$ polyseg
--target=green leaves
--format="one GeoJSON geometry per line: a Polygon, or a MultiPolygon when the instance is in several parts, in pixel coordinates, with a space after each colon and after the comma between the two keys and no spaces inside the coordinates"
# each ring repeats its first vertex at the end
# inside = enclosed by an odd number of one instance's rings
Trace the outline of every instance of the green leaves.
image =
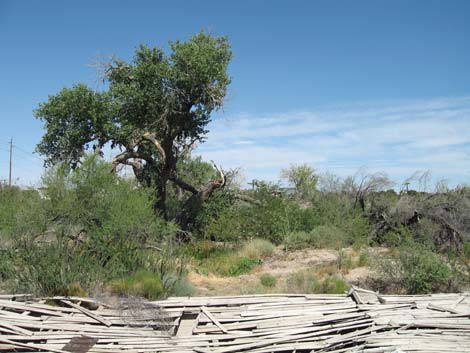
{"type": "Polygon", "coordinates": [[[52,164],[58,161],[62,161],[75,166],[82,156],[84,151],[91,147],[90,143],[94,141],[97,144],[102,145],[109,140],[113,130],[112,119],[112,106],[108,94],[95,92],[82,84],[78,84],[70,88],[65,88],[56,95],[50,96],[47,103],[43,103],[34,111],[35,116],[45,122],[46,132],[37,148],[40,153],[47,156],[46,164],[52,164]]]}
{"type": "MultiPolygon", "coordinates": [[[[221,107],[230,79],[227,73],[228,64],[232,56],[227,38],[223,37],[219,38],[201,32],[184,42],[178,41],[170,43],[171,52],[167,54],[160,48],[152,48],[141,44],[136,50],[132,62],[114,60],[108,64],[105,76],[109,89],[101,92],[95,92],[83,84],[78,84],[70,88],[65,88],[57,94],[50,96],[47,102],[40,104],[34,115],[45,123],[46,132],[37,148],[40,153],[46,156],[48,164],[64,161],[73,167],[79,161],[85,151],[94,145],[101,146],[110,141],[113,146],[126,148],[134,145],[143,133],[152,133],[161,143],[165,143],[171,149],[174,143],[181,145],[196,140],[202,140],[212,111],[221,107]]],[[[155,148],[142,141],[142,148],[151,150],[151,154],[156,154],[155,148]]]]}
{"type": "Polygon", "coordinates": [[[113,162],[114,169],[120,164],[131,166],[140,184],[156,188],[158,198],[155,207],[166,218],[166,184],[177,171],[178,159],[181,151],[204,139],[212,111],[221,108],[230,79],[227,73],[227,67],[232,56],[227,38],[217,38],[202,32],[183,42],[178,41],[170,43],[171,52],[167,54],[162,49],[139,45],[131,62],[115,59],[106,65],[105,78],[108,87],[106,91],[96,92],[82,84],[64,89],[56,95],[52,96],[35,111],[35,116],[44,122],[46,132],[37,147],[38,152],[46,156],[46,163],[50,165],[60,162],[75,169],[87,150],[92,148],[101,153],[101,148],[108,143],[113,148],[119,148],[122,153],[113,162]]]}

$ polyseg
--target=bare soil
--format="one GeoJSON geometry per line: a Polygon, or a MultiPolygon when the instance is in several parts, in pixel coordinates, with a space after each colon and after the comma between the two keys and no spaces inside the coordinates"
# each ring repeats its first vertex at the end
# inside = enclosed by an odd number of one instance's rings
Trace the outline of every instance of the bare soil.
{"type": "MultiPolygon", "coordinates": [[[[195,271],[191,271],[188,276],[190,280],[196,288],[196,295],[201,296],[234,295],[279,292],[291,292],[291,288],[287,287],[287,278],[300,271],[317,271],[322,268],[325,275],[329,274],[333,271],[344,278],[348,283],[358,285],[364,285],[373,274],[371,270],[368,266],[357,267],[347,270],[339,270],[337,266],[340,256],[340,251],[331,249],[316,249],[312,248],[299,250],[285,251],[282,246],[278,246],[272,256],[265,259],[261,265],[254,268],[249,274],[245,274],[237,277],[222,277],[212,274],[206,275],[200,274],[195,271]],[[266,287],[260,284],[260,276],[264,274],[269,274],[277,278],[277,284],[272,287],[266,287]]],[[[342,249],[342,253],[357,255],[351,248],[342,249]]],[[[368,249],[369,252],[382,252],[383,249],[368,249]]]]}

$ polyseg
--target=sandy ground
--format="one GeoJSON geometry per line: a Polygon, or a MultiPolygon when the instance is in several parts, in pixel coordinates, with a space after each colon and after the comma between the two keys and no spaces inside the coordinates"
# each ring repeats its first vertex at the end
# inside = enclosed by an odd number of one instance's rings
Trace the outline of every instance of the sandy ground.
{"type": "MultiPolygon", "coordinates": [[[[193,271],[189,273],[189,279],[196,287],[196,295],[206,296],[223,295],[233,295],[263,293],[276,292],[285,292],[290,290],[286,284],[286,279],[293,274],[304,270],[310,270],[321,266],[325,266],[328,273],[328,265],[334,265],[330,268],[338,270],[333,266],[337,263],[339,258],[339,251],[331,249],[304,249],[285,252],[282,247],[278,247],[271,257],[264,259],[263,264],[253,269],[250,273],[236,277],[220,277],[214,274],[204,275],[193,271]],[[260,285],[260,276],[266,273],[274,276],[278,279],[276,286],[271,288],[260,285]]],[[[365,283],[371,275],[371,271],[369,267],[356,267],[339,274],[349,283],[359,285],[365,283]]],[[[346,252],[353,252],[353,249],[342,249],[346,252]]],[[[377,248],[372,251],[376,252],[377,248]]]]}

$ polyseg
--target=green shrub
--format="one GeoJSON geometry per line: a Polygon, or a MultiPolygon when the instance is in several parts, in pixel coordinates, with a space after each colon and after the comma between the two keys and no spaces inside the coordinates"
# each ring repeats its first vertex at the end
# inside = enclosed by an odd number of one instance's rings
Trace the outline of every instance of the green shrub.
{"type": "Polygon", "coordinates": [[[319,278],[318,274],[311,270],[302,270],[290,275],[287,279],[287,287],[289,292],[298,293],[325,294],[341,294],[348,290],[349,287],[345,280],[337,275],[329,275],[324,279],[319,278]]]}
{"type": "Polygon", "coordinates": [[[110,288],[113,293],[124,296],[134,296],[143,297],[151,300],[161,298],[164,293],[164,289],[162,279],[154,273],[142,269],[137,271],[135,274],[112,282],[110,288]]]}
{"type": "Polygon", "coordinates": [[[469,261],[470,259],[470,240],[464,240],[463,247],[463,256],[465,260],[469,261]]]}
{"type": "Polygon", "coordinates": [[[380,270],[384,285],[391,289],[399,290],[402,288],[409,294],[421,294],[451,290],[451,283],[453,272],[449,264],[439,255],[419,244],[417,244],[404,248],[400,248],[397,258],[389,258],[378,260],[380,270]]]}
{"type": "Polygon", "coordinates": [[[213,241],[207,240],[201,240],[192,242],[186,246],[185,250],[188,255],[193,257],[196,259],[201,260],[206,259],[212,256],[221,251],[221,248],[216,245],[213,241]]]}
{"type": "Polygon", "coordinates": [[[174,252],[169,256],[146,249],[151,244],[168,242],[175,233],[176,227],[156,216],[153,209],[154,200],[151,190],[141,187],[134,181],[121,178],[111,172],[111,165],[95,156],[86,156],[79,168],[72,170],[58,167],[50,169],[43,179],[44,186],[40,195],[37,191],[0,188],[0,215],[15,215],[7,222],[0,217],[0,239],[3,247],[0,274],[7,282],[8,290],[30,292],[40,295],[67,295],[75,283],[85,291],[143,269],[159,274],[160,278],[169,273],[182,278],[181,266],[177,264],[180,256],[174,252]]]}
{"type": "Polygon", "coordinates": [[[77,284],[84,288],[90,288],[101,282],[102,276],[102,269],[97,258],[88,252],[83,252],[82,249],[71,247],[67,244],[59,242],[48,244],[28,244],[10,251],[7,261],[6,275],[10,290],[17,292],[27,292],[35,294],[51,296],[56,295],[69,295],[72,284],[77,284]]]}
{"type": "Polygon", "coordinates": [[[275,249],[275,247],[272,243],[267,240],[263,239],[252,239],[252,240],[245,242],[239,252],[243,256],[252,259],[256,260],[261,259],[268,257],[272,255],[275,249]]]}
{"type": "Polygon", "coordinates": [[[368,252],[364,250],[360,251],[360,252],[357,265],[360,267],[367,266],[369,263],[370,257],[368,252]]]}
{"type": "Polygon", "coordinates": [[[233,277],[248,273],[256,266],[260,265],[262,263],[261,259],[251,259],[229,250],[224,251],[226,252],[220,252],[198,263],[198,269],[206,274],[213,273],[222,276],[229,276],[233,277]]]}
{"type": "Polygon", "coordinates": [[[310,233],[303,231],[292,231],[294,232],[289,232],[285,235],[284,242],[284,247],[288,250],[294,250],[306,248],[312,246],[312,239],[310,235],[310,233]]]}
{"type": "Polygon", "coordinates": [[[228,268],[227,275],[232,276],[238,276],[247,273],[249,273],[254,267],[262,264],[262,261],[259,259],[252,259],[245,257],[237,257],[237,261],[236,261],[228,268]]]}
{"type": "Polygon", "coordinates": [[[338,259],[338,266],[339,270],[341,270],[345,272],[347,272],[353,268],[356,267],[356,262],[353,258],[352,254],[344,250],[340,250],[339,252],[338,259]]]}
{"type": "Polygon", "coordinates": [[[189,282],[187,278],[180,276],[171,275],[167,275],[163,280],[163,284],[165,289],[166,295],[179,296],[192,296],[196,290],[193,284],[189,282]]]}
{"type": "Polygon", "coordinates": [[[302,270],[294,273],[290,274],[286,280],[286,286],[289,292],[294,293],[311,293],[313,284],[316,279],[316,275],[311,271],[302,270]]]}
{"type": "Polygon", "coordinates": [[[0,185],[0,245],[5,247],[9,245],[20,237],[36,237],[44,233],[47,229],[47,216],[45,206],[45,202],[38,191],[29,189],[23,190],[16,187],[4,187],[0,185]]]}
{"type": "Polygon", "coordinates": [[[260,276],[260,282],[263,286],[268,287],[273,287],[276,285],[277,281],[276,277],[272,276],[274,275],[266,274],[264,274],[260,276]]]}
{"type": "Polygon", "coordinates": [[[348,244],[347,240],[346,235],[343,230],[333,225],[323,225],[315,228],[310,232],[311,239],[310,241],[313,246],[319,248],[331,248],[340,249],[348,244]]]}
{"type": "Polygon", "coordinates": [[[442,289],[445,289],[451,276],[451,272],[447,264],[436,254],[429,250],[423,249],[418,249],[414,251],[404,251],[400,256],[400,263],[405,287],[410,294],[428,293],[442,289]]]}
{"type": "Polygon", "coordinates": [[[332,275],[321,281],[316,281],[313,286],[313,293],[324,294],[343,294],[349,290],[349,286],[344,279],[338,276],[332,275]]]}

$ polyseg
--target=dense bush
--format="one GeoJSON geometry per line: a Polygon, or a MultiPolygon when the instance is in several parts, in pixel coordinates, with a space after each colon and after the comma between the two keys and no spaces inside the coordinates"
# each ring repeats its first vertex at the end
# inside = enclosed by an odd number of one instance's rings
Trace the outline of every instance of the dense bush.
{"type": "Polygon", "coordinates": [[[111,166],[95,156],[88,156],[80,167],[72,171],[60,168],[53,169],[44,176],[41,194],[31,191],[1,190],[0,212],[14,214],[8,220],[1,223],[0,233],[3,244],[1,274],[11,289],[49,295],[68,293],[71,285],[78,285],[89,291],[110,281],[130,275],[140,270],[150,271],[162,281],[170,274],[180,278],[183,273],[182,265],[177,264],[178,257],[151,250],[152,244],[163,244],[171,240],[175,227],[154,215],[152,192],[139,186],[132,180],[123,179],[111,172],[111,166]]]}
{"type": "MultiPolygon", "coordinates": [[[[335,274],[344,273],[357,266],[378,266],[382,279],[377,285],[379,290],[419,293],[468,289],[470,248],[469,232],[470,194],[467,188],[447,189],[434,193],[415,192],[397,193],[392,190],[367,193],[359,208],[355,203],[355,193],[359,188],[351,178],[343,180],[333,178],[329,184],[321,180],[320,189],[292,195],[275,184],[258,183],[253,190],[240,190],[233,187],[215,192],[191,226],[191,241],[187,244],[177,243],[173,240],[177,230],[175,225],[157,216],[154,209],[154,192],[130,179],[122,178],[111,172],[111,166],[93,154],[84,159],[79,167],[74,170],[57,167],[48,171],[39,190],[0,187],[0,277],[3,289],[51,295],[93,292],[97,288],[109,288],[122,295],[141,295],[152,298],[174,294],[190,295],[195,289],[185,278],[186,261],[190,262],[195,270],[205,274],[213,273],[222,276],[236,276],[250,272],[266,258],[275,254],[275,245],[282,244],[287,251],[306,247],[339,249],[339,262],[319,267],[317,273],[297,273],[287,280],[289,290],[307,292],[338,293],[344,291],[346,284],[335,274]],[[370,261],[366,252],[357,250],[368,245],[383,245],[390,248],[388,259],[370,261]],[[355,251],[343,250],[351,245],[355,251]]],[[[215,177],[213,168],[199,158],[180,159],[178,171],[199,187],[208,179],[215,177]]],[[[183,191],[173,187],[168,194],[168,213],[175,216],[179,211],[186,196],[183,191]]],[[[265,276],[263,287],[268,287],[270,280],[265,276]]]]}
{"type": "Polygon", "coordinates": [[[383,290],[394,291],[398,291],[402,290],[409,294],[422,294],[440,291],[446,292],[458,290],[464,279],[465,275],[457,269],[459,267],[452,266],[452,262],[440,255],[434,252],[429,248],[418,243],[410,244],[405,247],[401,247],[397,249],[396,256],[390,256],[386,258],[377,260],[380,268],[380,276],[379,281],[383,290]]]}
{"type": "Polygon", "coordinates": [[[263,286],[268,287],[272,287],[276,286],[277,280],[273,275],[267,274],[266,273],[260,276],[260,282],[263,286]]]}

